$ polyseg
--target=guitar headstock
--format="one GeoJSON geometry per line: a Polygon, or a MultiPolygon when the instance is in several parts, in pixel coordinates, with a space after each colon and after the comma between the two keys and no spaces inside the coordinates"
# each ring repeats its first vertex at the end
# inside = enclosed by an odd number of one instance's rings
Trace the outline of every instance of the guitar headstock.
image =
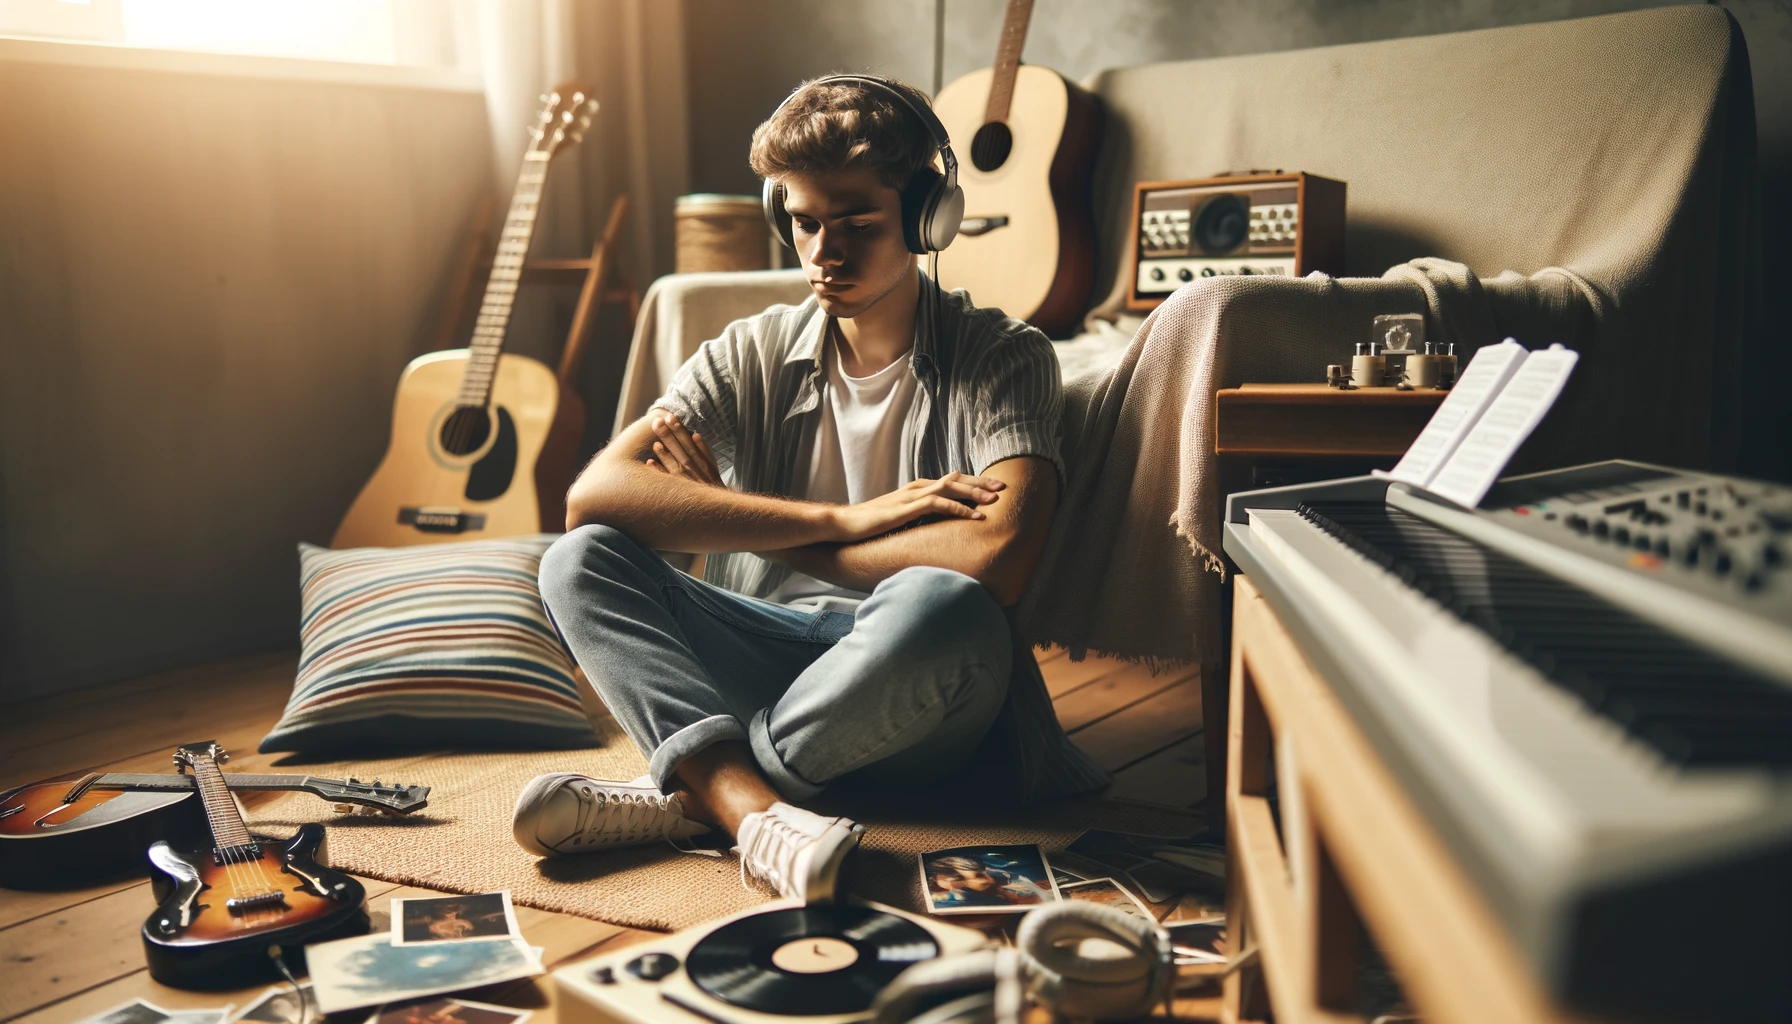
{"type": "Polygon", "coordinates": [[[338,804],[355,805],[394,814],[409,814],[426,806],[431,787],[399,784],[383,784],[377,780],[369,783],[352,778],[343,781],[315,778],[307,778],[304,788],[315,795],[338,804]]]}
{"type": "Polygon", "coordinates": [[[531,150],[545,154],[551,158],[563,144],[580,142],[598,106],[591,87],[585,83],[569,81],[540,96],[542,106],[531,132],[534,137],[531,150]]]}
{"type": "Polygon", "coordinates": [[[173,765],[181,775],[201,761],[207,761],[219,765],[229,762],[229,753],[215,741],[209,740],[184,744],[177,748],[173,755],[173,765]]]}

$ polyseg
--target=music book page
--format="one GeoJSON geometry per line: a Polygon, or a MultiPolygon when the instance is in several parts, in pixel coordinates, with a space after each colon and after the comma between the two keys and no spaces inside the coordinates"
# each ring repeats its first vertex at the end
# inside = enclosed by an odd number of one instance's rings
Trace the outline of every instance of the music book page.
{"type": "Polygon", "coordinates": [[[1429,487],[1441,467],[1480,419],[1502,387],[1527,357],[1526,349],[1513,339],[1509,338],[1496,345],[1486,346],[1476,352],[1444,400],[1388,477],[1422,487],[1429,487]]]}
{"type": "Polygon", "coordinates": [[[1578,354],[1558,344],[1530,353],[1441,467],[1428,487],[1432,492],[1472,509],[1477,506],[1521,445],[1552,407],[1578,359],[1578,354]]]}

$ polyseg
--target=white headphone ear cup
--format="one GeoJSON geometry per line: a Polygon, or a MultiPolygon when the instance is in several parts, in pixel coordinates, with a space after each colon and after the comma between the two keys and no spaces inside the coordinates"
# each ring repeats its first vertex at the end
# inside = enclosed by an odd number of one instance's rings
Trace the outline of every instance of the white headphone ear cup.
{"type": "Polygon", "coordinates": [[[899,1024],[917,1019],[929,1008],[976,993],[993,989],[997,979],[999,950],[982,949],[951,956],[918,962],[905,970],[879,993],[873,1005],[874,1021],[878,1024],[899,1024]]]}
{"type": "Polygon", "coordinates": [[[927,250],[934,252],[942,251],[955,239],[962,222],[964,211],[964,195],[961,187],[955,184],[948,188],[942,182],[930,197],[929,206],[923,219],[922,234],[927,250]]]}
{"type": "Polygon", "coordinates": [[[767,224],[774,236],[782,240],[785,245],[794,249],[794,244],[790,218],[783,205],[783,187],[775,180],[767,177],[762,184],[762,212],[767,224]]]}

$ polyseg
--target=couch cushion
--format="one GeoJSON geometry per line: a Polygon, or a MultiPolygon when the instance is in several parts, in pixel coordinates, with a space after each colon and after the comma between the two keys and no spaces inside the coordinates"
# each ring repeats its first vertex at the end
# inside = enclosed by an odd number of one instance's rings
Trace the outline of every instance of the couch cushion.
{"type": "Polygon", "coordinates": [[[325,549],[301,543],[301,653],[294,691],[283,716],[260,745],[261,752],[383,747],[502,746],[574,746],[596,742],[582,709],[572,664],[542,606],[537,581],[540,558],[556,536],[540,536],[399,548],[325,549]]]}

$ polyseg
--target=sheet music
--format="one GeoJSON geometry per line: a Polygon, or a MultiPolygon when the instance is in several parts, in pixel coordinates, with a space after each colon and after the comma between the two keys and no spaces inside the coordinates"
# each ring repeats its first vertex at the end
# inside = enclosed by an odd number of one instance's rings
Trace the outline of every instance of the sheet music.
{"type": "Polygon", "coordinates": [[[1520,446],[1553,405],[1578,359],[1578,354],[1556,343],[1547,349],[1530,353],[1441,467],[1428,487],[1432,492],[1470,508],[1476,507],[1520,446]]]}
{"type": "Polygon", "coordinates": [[[1423,430],[1388,476],[1420,487],[1429,487],[1439,470],[1468,434],[1512,375],[1527,359],[1527,351],[1513,339],[1509,338],[1496,345],[1486,346],[1478,350],[1423,430]]]}

